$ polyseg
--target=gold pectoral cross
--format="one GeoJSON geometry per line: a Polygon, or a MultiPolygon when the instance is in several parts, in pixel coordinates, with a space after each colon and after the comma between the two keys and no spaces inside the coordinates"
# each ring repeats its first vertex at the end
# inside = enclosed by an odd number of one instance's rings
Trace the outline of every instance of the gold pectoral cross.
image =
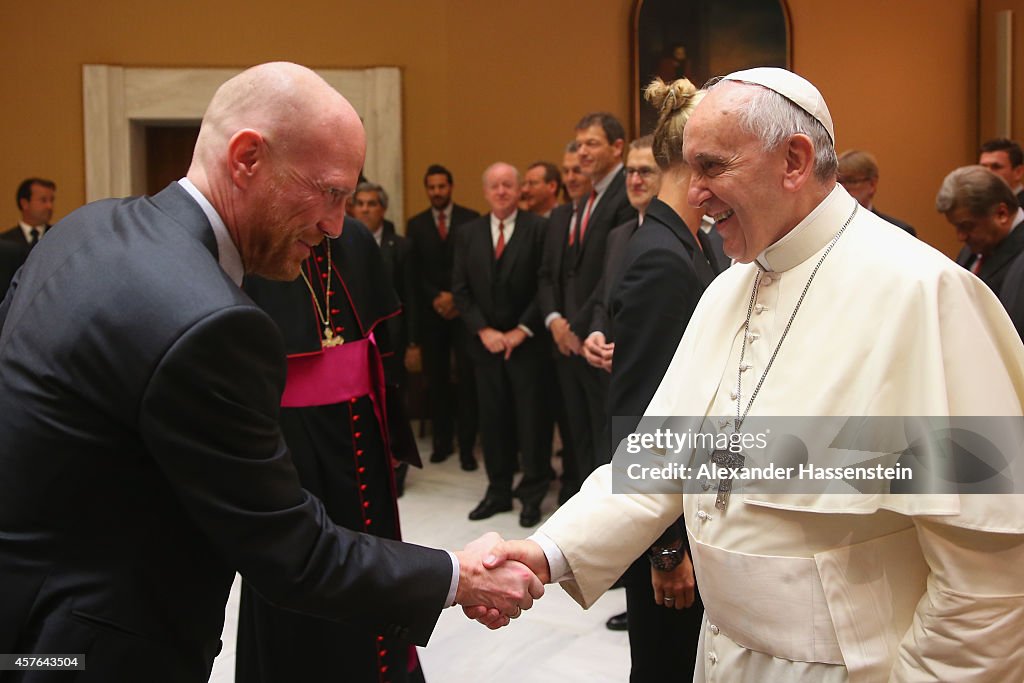
{"type": "Polygon", "coordinates": [[[344,344],[345,340],[341,335],[335,336],[334,332],[329,327],[325,327],[322,342],[322,347],[324,348],[335,347],[344,344]]]}

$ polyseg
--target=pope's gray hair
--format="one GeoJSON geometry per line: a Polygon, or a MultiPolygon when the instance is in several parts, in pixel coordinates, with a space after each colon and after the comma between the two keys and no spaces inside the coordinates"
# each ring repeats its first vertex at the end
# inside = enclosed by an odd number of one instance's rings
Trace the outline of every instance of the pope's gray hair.
{"type": "MultiPolygon", "coordinates": [[[[753,91],[746,105],[738,111],[739,127],[762,141],[762,149],[767,152],[776,150],[796,134],[803,134],[810,138],[815,150],[814,177],[824,183],[835,181],[837,174],[837,158],[833,141],[822,123],[779,93],[762,86],[751,84],[743,84],[752,87],[753,91]]],[[[712,87],[721,86],[721,80],[712,87]]]]}

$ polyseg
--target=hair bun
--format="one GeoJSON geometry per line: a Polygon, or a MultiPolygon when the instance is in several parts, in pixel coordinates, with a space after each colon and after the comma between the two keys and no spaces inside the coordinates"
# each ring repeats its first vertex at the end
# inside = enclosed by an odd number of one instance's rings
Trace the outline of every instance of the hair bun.
{"type": "Polygon", "coordinates": [[[687,78],[678,79],[667,85],[661,78],[656,77],[646,88],[644,94],[645,99],[659,112],[659,116],[666,116],[675,111],[685,108],[698,90],[687,78]]]}

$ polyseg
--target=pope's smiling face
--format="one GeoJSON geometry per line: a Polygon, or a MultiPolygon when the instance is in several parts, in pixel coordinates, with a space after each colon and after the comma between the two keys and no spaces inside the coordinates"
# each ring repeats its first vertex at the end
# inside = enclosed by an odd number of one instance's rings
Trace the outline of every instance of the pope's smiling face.
{"type": "Polygon", "coordinates": [[[687,200],[691,205],[699,207],[713,220],[722,237],[725,254],[742,263],[749,263],[785,233],[787,226],[785,222],[786,208],[792,200],[783,189],[787,147],[784,143],[774,150],[765,151],[760,139],[740,126],[738,122],[739,109],[748,103],[754,86],[726,82],[712,89],[697,107],[685,126],[684,157],[693,171],[687,200]]]}

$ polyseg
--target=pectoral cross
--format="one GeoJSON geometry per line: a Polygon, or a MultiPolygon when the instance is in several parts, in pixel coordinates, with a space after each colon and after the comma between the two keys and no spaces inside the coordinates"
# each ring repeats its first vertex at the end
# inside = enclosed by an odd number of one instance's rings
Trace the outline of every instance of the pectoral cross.
{"type": "MultiPolygon", "coordinates": [[[[711,461],[718,467],[735,469],[741,467],[745,461],[745,457],[740,453],[735,453],[728,450],[720,449],[713,452],[711,456],[711,461]]],[[[720,480],[715,503],[715,507],[720,510],[725,510],[732,487],[733,477],[731,475],[720,478],[720,480]]]]}
{"type": "Polygon", "coordinates": [[[335,347],[344,344],[345,340],[340,334],[336,336],[332,330],[329,327],[325,327],[322,342],[322,347],[325,348],[335,347]]]}

